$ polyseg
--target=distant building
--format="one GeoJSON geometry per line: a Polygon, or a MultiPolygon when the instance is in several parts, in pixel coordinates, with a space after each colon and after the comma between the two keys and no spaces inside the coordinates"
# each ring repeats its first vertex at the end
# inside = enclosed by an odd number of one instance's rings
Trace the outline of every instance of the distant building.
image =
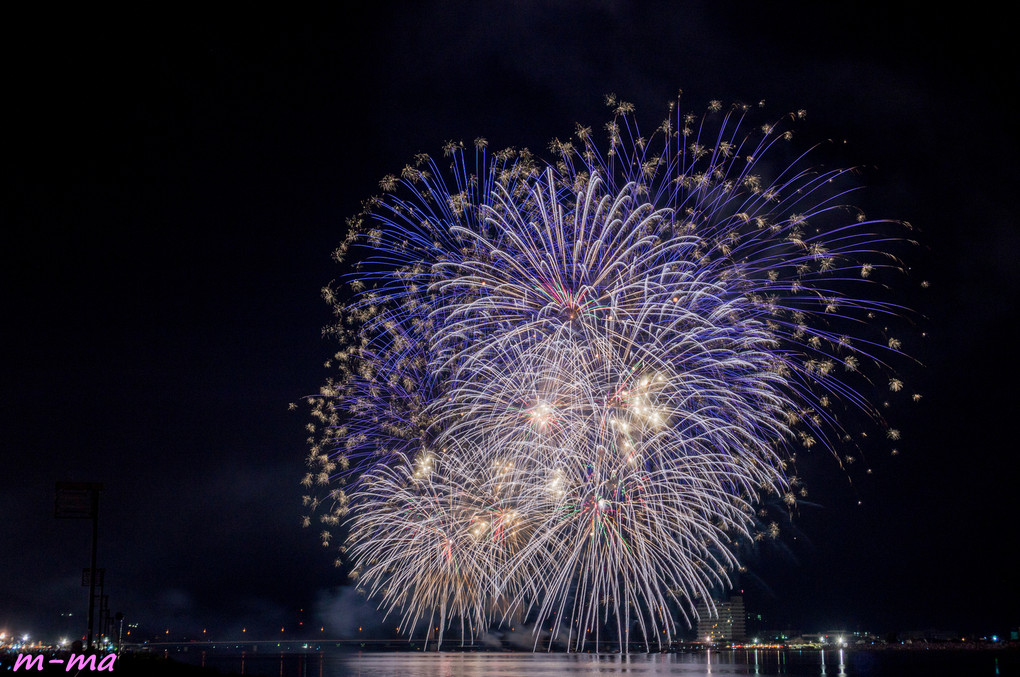
{"type": "Polygon", "coordinates": [[[955,640],[960,638],[958,631],[928,628],[930,629],[904,631],[898,634],[900,640],[943,642],[955,640]]]}
{"type": "Polygon", "coordinates": [[[731,596],[727,602],[715,602],[716,615],[712,613],[705,602],[699,608],[699,620],[697,626],[697,641],[724,642],[743,642],[746,638],[746,619],[744,603],[742,596],[731,596]]]}

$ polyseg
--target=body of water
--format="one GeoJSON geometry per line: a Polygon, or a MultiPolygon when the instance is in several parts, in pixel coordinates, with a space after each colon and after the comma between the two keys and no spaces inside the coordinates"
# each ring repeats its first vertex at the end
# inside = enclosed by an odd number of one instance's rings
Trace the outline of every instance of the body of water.
{"type": "Polygon", "coordinates": [[[743,675],[815,677],[989,677],[1000,675],[1020,675],[1020,650],[803,650],[743,650],[662,654],[592,654],[468,652],[361,652],[348,649],[332,649],[297,651],[273,651],[267,648],[240,652],[231,649],[187,647],[160,652],[174,660],[216,668],[224,672],[266,677],[577,677],[583,675],[626,675],[634,677],[673,675],[696,677],[715,675],[743,675]]]}

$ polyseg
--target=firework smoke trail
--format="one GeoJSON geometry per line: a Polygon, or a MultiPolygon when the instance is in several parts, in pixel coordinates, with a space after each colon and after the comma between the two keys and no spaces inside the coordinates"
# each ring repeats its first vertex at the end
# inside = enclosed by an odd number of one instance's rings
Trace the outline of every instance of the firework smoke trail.
{"type": "MultiPolygon", "coordinates": [[[[327,491],[323,539],[328,546],[336,526],[349,531],[345,552],[363,588],[409,632],[424,621],[437,641],[455,626],[464,640],[497,623],[526,621],[565,628],[567,647],[580,649],[607,630],[622,646],[668,642],[691,623],[695,602],[730,584],[738,543],[761,538],[754,509],[768,495],[794,505],[799,481],[788,471],[797,446],[838,448],[837,402],[873,414],[862,371],[889,372],[882,358],[900,351],[898,338],[874,338],[870,325],[901,310],[874,297],[885,269],[898,270],[883,225],[845,207],[844,170],[814,171],[801,156],[777,171],[761,160],[787,152],[790,132],[771,125],[744,131],[745,106],[724,113],[715,101],[704,118],[679,113],[676,106],[651,138],[640,138],[628,104],[609,98],[614,110],[607,147],[601,151],[589,129],[578,127],[575,142],[552,142],[556,159],[545,163],[525,151],[490,152],[481,138],[472,151],[448,142],[449,173],[426,155],[380,183],[386,195],[368,202],[336,256],[359,255],[346,286],[324,290],[339,319],[331,329],[342,346],[328,366],[338,370],[313,403],[307,484],[327,491]]],[[[309,496],[305,501],[314,512],[323,500],[309,496]]]]}

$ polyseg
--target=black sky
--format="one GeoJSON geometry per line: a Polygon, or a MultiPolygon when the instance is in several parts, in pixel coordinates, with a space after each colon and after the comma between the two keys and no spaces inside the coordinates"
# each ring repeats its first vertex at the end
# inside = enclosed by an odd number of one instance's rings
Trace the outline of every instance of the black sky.
{"type": "Polygon", "coordinates": [[[778,548],[764,550],[742,583],[774,622],[805,629],[841,626],[882,631],[929,627],[999,633],[1020,624],[1017,548],[1016,323],[1018,290],[1017,47],[1004,18],[978,4],[959,14],[935,13],[928,4],[892,2],[869,8],[812,3],[533,2],[424,2],[349,9],[332,4],[283,14],[221,9],[41,9],[0,20],[2,115],[3,357],[0,463],[0,630],[73,633],[87,600],[79,580],[88,556],[88,524],[52,519],[53,485],[59,480],[104,481],[100,545],[112,605],[150,634],[235,636],[245,626],[254,634],[304,631],[323,615],[365,613],[339,585],[345,582],[312,532],[299,529],[305,418],[286,406],[317,389],[333,347],[319,333],[331,317],[317,290],[342,273],[328,258],[363,199],[418,152],[439,153],[444,140],[486,136],[492,147],[527,146],[539,151],[580,122],[597,128],[608,119],[602,96],[612,91],[637,104],[638,120],[654,126],[679,88],[686,106],[700,111],[709,100],[765,102],[769,117],[806,108],[805,140],[843,139],[840,162],[863,165],[867,190],[859,199],[871,215],[908,220],[921,229],[912,272],[929,290],[907,289],[903,298],[924,317],[909,351],[926,364],[907,383],[925,395],[920,405],[892,413],[904,434],[896,458],[877,445],[869,462],[875,473],[843,472],[822,452],[803,462],[811,498],[778,548]]]}

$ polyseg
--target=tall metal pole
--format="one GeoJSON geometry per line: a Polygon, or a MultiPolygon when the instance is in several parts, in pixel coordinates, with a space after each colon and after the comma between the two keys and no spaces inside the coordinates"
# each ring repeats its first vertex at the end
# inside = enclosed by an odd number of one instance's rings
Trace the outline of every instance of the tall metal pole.
{"type": "Polygon", "coordinates": [[[92,489],[91,494],[92,531],[91,552],[90,585],[89,602],[89,611],[87,645],[88,650],[92,651],[93,645],[94,616],[95,600],[95,592],[96,580],[98,576],[97,565],[98,514],[99,500],[99,492],[92,489]]]}
{"type": "Polygon", "coordinates": [[[103,483],[87,482],[56,482],[54,514],[55,518],[70,519],[92,518],[91,565],[88,570],[89,578],[89,612],[87,646],[90,651],[93,646],[96,578],[100,574],[97,570],[97,552],[99,493],[103,488],[103,483]]]}

